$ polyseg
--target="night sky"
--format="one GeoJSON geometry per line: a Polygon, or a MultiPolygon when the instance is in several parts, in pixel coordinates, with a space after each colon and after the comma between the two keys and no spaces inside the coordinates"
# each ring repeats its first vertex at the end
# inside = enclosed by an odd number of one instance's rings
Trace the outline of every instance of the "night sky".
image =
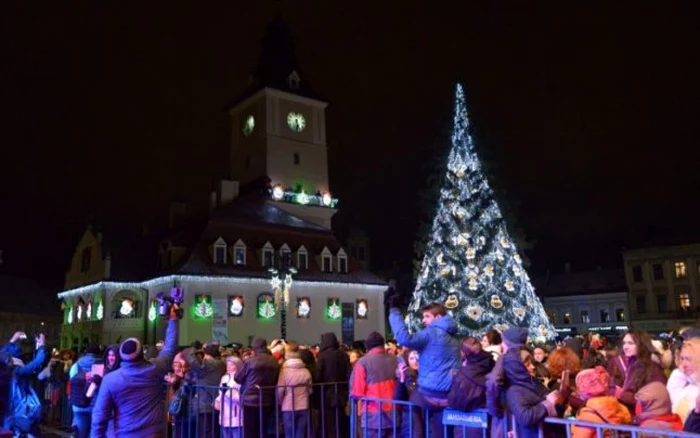
{"type": "Polygon", "coordinates": [[[49,285],[60,286],[74,247],[90,216],[108,230],[118,226],[139,229],[142,223],[164,221],[169,201],[177,197],[203,206],[216,181],[227,175],[231,127],[225,108],[244,92],[256,63],[265,27],[279,9],[295,35],[302,78],[331,102],[327,110],[331,190],[340,200],[337,226],[362,226],[372,238],[375,267],[383,270],[395,260],[408,268],[422,204],[417,200],[436,159],[447,152],[455,81],[464,82],[478,151],[493,171],[491,183],[503,191],[504,200],[518,209],[517,223],[536,244],[531,256],[534,274],[561,269],[567,260],[577,269],[620,264],[620,248],[647,244],[697,241],[700,215],[699,185],[700,15],[695,2],[549,2],[462,1],[445,10],[417,1],[359,3],[355,2],[209,2],[174,4],[170,2],[3,2],[0,8],[2,135],[0,248],[5,261],[0,272],[34,277],[49,285]]]}

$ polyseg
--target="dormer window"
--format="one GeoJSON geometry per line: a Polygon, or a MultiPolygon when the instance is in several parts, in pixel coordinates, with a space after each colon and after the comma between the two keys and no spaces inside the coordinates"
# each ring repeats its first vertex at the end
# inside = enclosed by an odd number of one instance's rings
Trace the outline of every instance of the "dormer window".
{"type": "Polygon", "coordinates": [[[246,266],[246,246],[244,242],[240,239],[234,244],[233,251],[233,260],[235,265],[240,266],[246,266]]]}
{"type": "Polygon", "coordinates": [[[283,270],[284,269],[291,267],[291,249],[286,243],[281,246],[279,250],[280,260],[280,266],[283,270]]]}
{"type": "Polygon", "coordinates": [[[262,255],[263,267],[270,268],[274,267],[274,249],[268,240],[262,249],[262,255]]]}
{"type": "Polygon", "coordinates": [[[348,259],[347,255],[343,249],[341,248],[338,252],[337,254],[338,264],[337,263],[338,268],[338,272],[343,273],[347,273],[348,271],[348,259]]]}
{"type": "Polygon", "coordinates": [[[304,270],[308,269],[308,253],[305,247],[302,245],[297,251],[297,269],[300,270],[304,270]]]}
{"type": "Polygon", "coordinates": [[[288,82],[289,88],[294,89],[299,89],[300,83],[301,80],[299,75],[295,69],[288,77],[288,82]]]}
{"type": "Polygon", "coordinates": [[[332,254],[328,248],[326,247],[325,246],[321,254],[322,266],[322,271],[325,272],[332,272],[332,254]]]}
{"type": "Polygon", "coordinates": [[[213,257],[214,263],[218,265],[222,265],[226,264],[227,254],[227,245],[225,241],[221,237],[220,236],[214,244],[213,253],[213,257]]]}

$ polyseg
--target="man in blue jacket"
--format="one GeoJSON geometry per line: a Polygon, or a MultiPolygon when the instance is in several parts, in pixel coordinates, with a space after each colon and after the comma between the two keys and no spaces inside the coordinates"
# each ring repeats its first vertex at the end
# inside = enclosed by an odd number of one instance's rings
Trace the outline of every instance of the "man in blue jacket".
{"type": "MultiPolygon", "coordinates": [[[[426,409],[428,413],[432,437],[443,437],[442,412],[447,405],[448,394],[451,386],[453,371],[460,367],[460,344],[457,325],[453,318],[447,314],[445,307],[438,303],[432,303],[422,309],[424,329],[412,335],[408,331],[400,311],[395,304],[397,299],[393,298],[389,300],[391,307],[389,317],[390,325],[396,339],[400,345],[418,351],[420,355],[420,368],[418,373],[417,386],[411,397],[410,401],[426,409]]],[[[414,415],[414,431],[424,431],[425,427],[420,416],[414,415]]]]}
{"type": "Polygon", "coordinates": [[[144,360],[142,344],[137,338],[129,338],[120,345],[121,365],[119,369],[104,376],[93,412],[91,436],[95,438],[106,437],[108,422],[113,418],[115,435],[119,437],[150,438],[161,438],[166,436],[167,426],[164,404],[164,379],[177,351],[178,329],[177,305],[172,305],[167,328],[164,348],[157,357],[148,361],[144,360]]]}

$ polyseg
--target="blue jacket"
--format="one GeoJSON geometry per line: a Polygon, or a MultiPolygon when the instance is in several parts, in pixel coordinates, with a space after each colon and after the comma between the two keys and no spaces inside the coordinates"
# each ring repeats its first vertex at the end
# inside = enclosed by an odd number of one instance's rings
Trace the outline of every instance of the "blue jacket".
{"type": "MultiPolygon", "coordinates": [[[[23,366],[13,367],[8,389],[5,400],[0,400],[0,406],[11,409],[12,402],[10,399],[12,394],[18,391],[20,386],[27,391],[31,390],[33,381],[32,377],[42,368],[47,357],[44,346],[36,350],[36,357],[29,363],[23,366]]],[[[10,421],[12,414],[11,410],[4,412],[0,412],[2,415],[0,425],[9,429],[10,421]]],[[[10,352],[8,349],[4,351],[10,352]]]]}
{"type": "Polygon", "coordinates": [[[177,351],[178,322],[170,320],[167,328],[164,348],[157,357],[148,361],[121,362],[120,368],[104,376],[93,412],[91,437],[101,438],[106,436],[108,423],[113,417],[115,436],[140,437],[165,436],[167,424],[164,405],[165,391],[164,379],[177,351]]]}
{"type": "Polygon", "coordinates": [[[452,371],[460,368],[460,342],[457,336],[458,329],[456,323],[452,317],[447,315],[436,320],[424,329],[413,335],[409,334],[400,311],[395,308],[391,308],[389,318],[391,328],[398,343],[403,346],[417,350],[420,354],[420,367],[417,383],[419,392],[429,396],[446,399],[451,386],[452,376],[452,371]]]}
{"type": "MultiPolygon", "coordinates": [[[[73,364],[69,372],[69,379],[73,378],[79,371],[79,368],[83,370],[86,373],[92,371],[92,366],[97,362],[103,360],[100,356],[92,354],[86,354],[73,364]]],[[[94,395],[90,405],[91,406],[85,407],[72,406],[73,412],[91,412],[94,406],[96,399],[94,395]]]]}

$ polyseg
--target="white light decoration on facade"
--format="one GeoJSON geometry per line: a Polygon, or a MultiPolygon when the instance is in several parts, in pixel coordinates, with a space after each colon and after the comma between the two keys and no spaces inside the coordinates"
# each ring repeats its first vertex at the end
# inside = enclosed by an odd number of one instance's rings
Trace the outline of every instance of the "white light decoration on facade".
{"type": "Polygon", "coordinates": [[[77,308],[77,320],[80,321],[82,320],[83,316],[83,307],[82,305],[78,305],[77,308]]]}
{"type": "Polygon", "coordinates": [[[274,200],[278,201],[282,200],[285,194],[285,193],[281,185],[277,185],[273,187],[272,192],[272,196],[274,200]]]}
{"type": "Polygon", "coordinates": [[[67,322],[68,324],[72,324],[73,322],[73,311],[72,307],[69,307],[68,315],[67,318],[67,322]]]}
{"type": "MultiPolygon", "coordinates": [[[[148,290],[171,286],[176,283],[204,284],[213,286],[218,285],[233,285],[237,284],[260,285],[269,285],[269,279],[258,277],[236,277],[224,276],[170,275],[155,278],[141,282],[118,282],[104,281],[58,293],[58,298],[66,298],[103,291],[107,289],[114,290],[122,290],[126,289],[137,290],[148,290]]],[[[373,284],[342,282],[294,280],[296,287],[325,290],[332,288],[360,289],[379,292],[383,293],[386,289],[386,284],[373,284]]]]}
{"type": "Polygon", "coordinates": [[[310,201],[309,197],[303,190],[298,194],[296,199],[299,204],[303,205],[307,205],[310,201]]]}
{"type": "Polygon", "coordinates": [[[92,317],[92,304],[93,303],[89,302],[86,307],[86,317],[89,321],[92,317]]]}
{"type": "Polygon", "coordinates": [[[133,314],[134,310],[134,304],[132,300],[130,299],[124,299],[121,303],[119,311],[120,314],[124,316],[130,316],[133,314]]]}
{"type": "Polygon", "coordinates": [[[333,199],[330,193],[327,192],[323,194],[322,198],[322,202],[324,206],[329,207],[331,206],[333,199]]]}
{"type": "Polygon", "coordinates": [[[240,316],[243,312],[244,308],[243,297],[239,296],[237,296],[232,299],[231,298],[231,303],[229,309],[230,314],[233,316],[240,316]]]}
{"type": "Polygon", "coordinates": [[[104,307],[101,301],[98,305],[96,312],[96,319],[98,320],[102,320],[104,316],[104,307]]]}
{"type": "Polygon", "coordinates": [[[149,309],[148,314],[148,320],[151,322],[155,321],[157,316],[156,307],[155,308],[155,303],[152,303],[149,309]]]}

